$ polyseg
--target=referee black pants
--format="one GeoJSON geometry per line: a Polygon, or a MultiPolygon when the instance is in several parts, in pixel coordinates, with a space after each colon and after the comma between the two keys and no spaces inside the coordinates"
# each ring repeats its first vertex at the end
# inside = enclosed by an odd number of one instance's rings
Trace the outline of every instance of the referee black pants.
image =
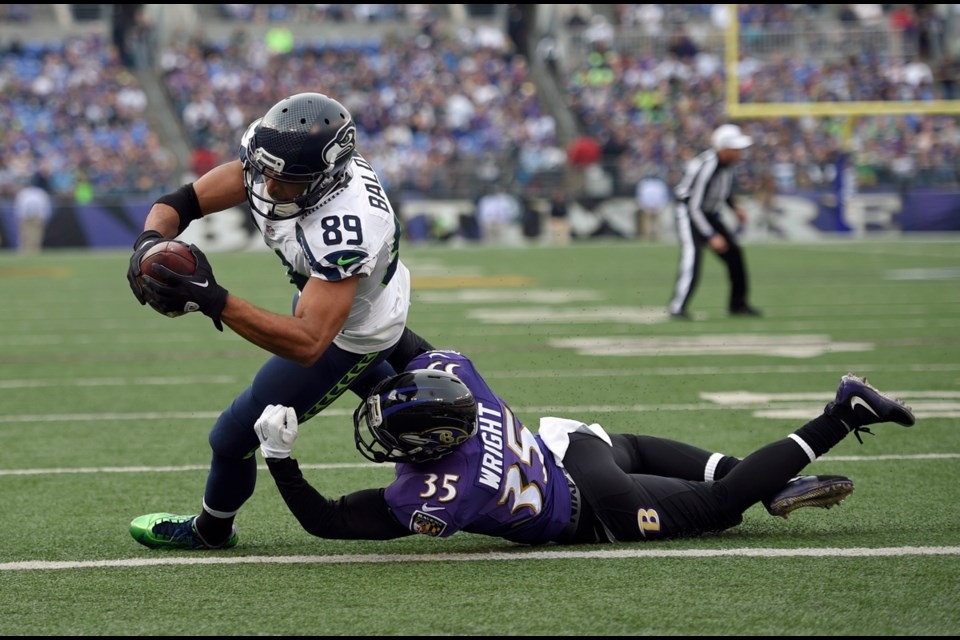
{"type": "MultiPolygon", "coordinates": [[[[680,243],[680,260],[673,296],[669,304],[669,312],[680,313],[685,311],[696,290],[701,274],[703,249],[708,239],[698,230],[689,217],[686,205],[681,203],[676,206],[677,216],[677,231],[680,243]]],[[[715,254],[726,264],[730,288],[728,310],[732,311],[746,306],[748,290],[747,279],[743,252],[734,235],[726,226],[718,215],[712,215],[707,217],[714,230],[726,240],[728,247],[727,252],[715,254]]]]}

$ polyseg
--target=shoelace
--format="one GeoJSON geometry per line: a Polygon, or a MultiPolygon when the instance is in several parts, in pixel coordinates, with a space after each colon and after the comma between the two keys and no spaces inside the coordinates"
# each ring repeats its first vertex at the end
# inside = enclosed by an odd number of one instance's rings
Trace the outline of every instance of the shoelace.
{"type": "Polygon", "coordinates": [[[864,444],[860,434],[862,433],[866,433],[870,435],[875,435],[868,427],[864,427],[856,427],[852,429],[855,436],[861,445],[864,444]]]}
{"type": "Polygon", "coordinates": [[[154,534],[168,538],[172,541],[177,542],[186,538],[191,537],[193,533],[191,524],[188,519],[186,522],[175,522],[171,521],[163,522],[154,527],[154,534]]]}

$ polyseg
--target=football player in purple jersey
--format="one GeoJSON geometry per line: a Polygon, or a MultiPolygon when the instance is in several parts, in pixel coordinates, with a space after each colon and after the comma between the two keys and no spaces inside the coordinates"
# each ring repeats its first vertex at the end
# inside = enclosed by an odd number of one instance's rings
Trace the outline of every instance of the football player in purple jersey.
{"type": "Polygon", "coordinates": [[[356,491],[334,500],[324,497],[303,478],[297,461],[289,456],[298,431],[296,412],[282,405],[268,405],[254,427],[267,465],[286,504],[307,532],[326,539],[392,539],[417,533],[445,538],[459,531],[499,537],[522,544],[617,542],[651,540],[715,533],[740,524],[744,510],[761,501],[771,514],[784,517],[800,506],[832,507],[853,491],[852,481],[842,476],[797,476],[803,468],[844,439],[848,433],[870,432],[867,425],[890,422],[910,427],[916,421],[911,409],[853,374],[842,375],[834,400],[827,404],[823,413],[784,438],[767,445],[741,459],[659,437],[607,433],[600,425],[553,417],[541,418],[537,435],[524,426],[505,401],[492,390],[468,358],[453,351],[430,351],[413,359],[405,371],[379,383],[354,413],[355,441],[362,455],[375,462],[395,462],[396,479],[386,487],[356,491]]]}

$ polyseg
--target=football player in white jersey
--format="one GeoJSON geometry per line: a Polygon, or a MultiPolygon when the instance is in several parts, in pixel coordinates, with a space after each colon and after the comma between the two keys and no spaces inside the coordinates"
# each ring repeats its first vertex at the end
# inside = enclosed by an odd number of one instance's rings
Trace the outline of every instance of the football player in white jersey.
{"type": "Polygon", "coordinates": [[[318,414],[349,389],[362,397],[378,382],[402,369],[412,357],[433,348],[406,326],[410,297],[410,275],[399,256],[401,228],[375,170],[356,152],[357,128],[350,113],[341,103],[321,93],[301,93],[281,100],[244,132],[237,160],[220,165],[188,185],[159,198],[149,212],[128,266],[128,281],[138,301],[172,317],[198,311],[209,317],[221,332],[224,323],[238,335],[272,354],[251,382],[221,414],[210,433],[212,460],[199,515],[152,514],[134,519],[130,529],[138,541],[153,548],[215,549],[237,544],[236,514],[253,492],[257,473],[255,452],[260,443],[251,428],[269,403],[293,406],[301,422],[318,414]],[[296,289],[292,316],[272,313],[230,293],[215,278],[208,258],[194,245],[190,245],[198,263],[194,275],[184,276],[155,265],[153,273],[141,273],[139,259],[156,242],[177,237],[193,220],[247,202],[266,244],[277,253],[296,289]]]}

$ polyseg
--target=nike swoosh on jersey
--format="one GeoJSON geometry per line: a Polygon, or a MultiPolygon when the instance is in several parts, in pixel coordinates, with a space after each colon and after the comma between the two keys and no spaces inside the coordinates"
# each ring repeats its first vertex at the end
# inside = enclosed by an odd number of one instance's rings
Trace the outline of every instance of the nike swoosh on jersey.
{"type": "Polygon", "coordinates": [[[421,512],[422,511],[427,513],[441,510],[445,510],[445,507],[437,507],[431,506],[426,503],[424,503],[421,508],[421,512]]]}
{"type": "Polygon", "coordinates": [[[201,282],[191,281],[187,281],[189,282],[195,286],[203,288],[205,288],[209,285],[209,281],[205,279],[205,280],[201,282]]]}
{"type": "Polygon", "coordinates": [[[863,407],[876,417],[879,417],[877,413],[864,400],[858,396],[853,396],[850,401],[851,409],[855,409],[858,405],[863,407]]]}
{"type": "Polygon", "coordinates": [[[352,257],[341,257],[337,259],[337,266],[346,266],[353,263],[360,259],[359,256],[354,256],[352,257]]]}

